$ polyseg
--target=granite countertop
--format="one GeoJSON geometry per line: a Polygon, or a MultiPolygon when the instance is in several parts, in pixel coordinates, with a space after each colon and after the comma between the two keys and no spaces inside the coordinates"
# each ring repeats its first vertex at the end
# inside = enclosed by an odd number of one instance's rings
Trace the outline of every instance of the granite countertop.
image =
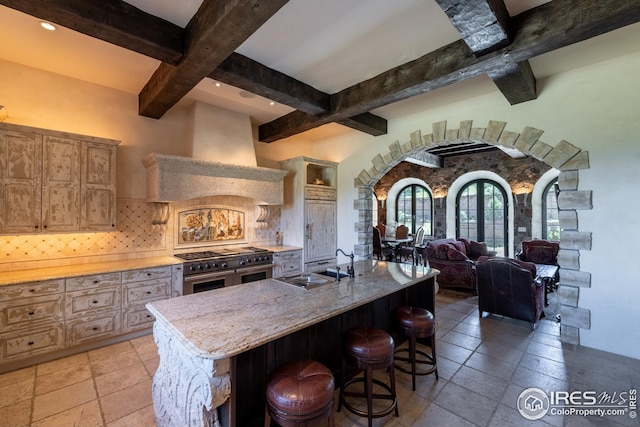
{"type": "Polygon", "coordinates": [[[302,250],[304,248],[300,247],[283,245],[256,245],[257,247],[271,251],[275,253],[290,251],[298,250],[302,250]]]}
{"type": "MultiPolygon", "coordinates": [[[[356,278],[344,278],[339,282],[334,281],[311,289],[304,289],[272,279],[265,280],[149,303],[147,307],[175,336],[195,354],[201,357],[217,359],[228,358],[382,297],[438,274],[438,271],[420,266],[371,260],[364,260],[355,262],[356,278]]],[[[340,266],[342,271],[346,271],[348,263],[340,266]]]]}
{"type": "Polygon", "coordinates": [[[0,286],[16,284],[33,281],[39,281],[60,279],[70,277],[94,274],[100,274],[135,269],[148,268],[181,264],[184,262],[177,258],[169,256],[163,257],[155,257],[125,260],[62,266],[24,270],[18,270],[6,272],[2,272],[0,276],[0,286]]]}

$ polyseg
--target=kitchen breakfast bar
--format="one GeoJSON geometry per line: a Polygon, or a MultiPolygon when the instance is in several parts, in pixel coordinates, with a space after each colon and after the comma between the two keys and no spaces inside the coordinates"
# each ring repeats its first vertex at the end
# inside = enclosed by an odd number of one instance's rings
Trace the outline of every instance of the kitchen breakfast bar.
{"type": "Polygon", "coordinates": [[[341,336],[344,331],[357,325],[371,325],[389,331],[398,345],[404,337],[392,328],[388,315],[393,308],[408,304],[425,308],[433,312],[436,288],[435,277],[439,271],[419,266],[370,260],[355,262],[355,278],[345,277],[338,281],[331,277],[325,284],[306,289],[275,279],[270,279],[149,303],[146,307],[155,315],[154,338],[159,350],[160,362],[153,381],[153,401],[157,427],[192,426],[258,426],[264,423],[265,388],[268,374],[277,366],[292,359],[313,358],[329,367],[338,380],[341,363],[341,336]]]}

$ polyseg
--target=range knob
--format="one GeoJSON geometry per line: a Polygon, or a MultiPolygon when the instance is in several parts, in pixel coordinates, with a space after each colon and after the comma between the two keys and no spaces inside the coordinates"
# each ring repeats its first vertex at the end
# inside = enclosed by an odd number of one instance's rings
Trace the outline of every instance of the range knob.
{"type": "Polygon", "coordinates": [[[248,260],[247,261],[243,260],[240,260],[239,263],[239,265],[244,266],[248,260]]]}
{"type": "Polygon", "coordinates": [[[198,270],[203,270],[203,265],[202,264],[198,264],[198,270]]]}
{"type": "Polygon", "coordinates": [[[195,265],[191,265],[189,268],[189,270],[193,272],[194,271],[196,271],[196,267],[195,265]]]}
{"type": "Polygon", "coordinates": [[[212,268],[218,268],[218,264],[215,262],[212,263],[212,268]]]}
{"type": "Polygon", "coordinates": [[[228,263],[224,262],[221,264],[221,268],[226,269],[228,265],[226,264],[228,263]]]}
{"type": "Polygon", "coordinates": [[[211,269],[211,265],[208,263],[206,263],[205,266],[206,269],[211,269]]]}

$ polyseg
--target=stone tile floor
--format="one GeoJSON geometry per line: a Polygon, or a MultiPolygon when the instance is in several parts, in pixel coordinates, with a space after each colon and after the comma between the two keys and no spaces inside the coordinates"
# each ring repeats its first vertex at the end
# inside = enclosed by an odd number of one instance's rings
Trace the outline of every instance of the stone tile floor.
{"type": "MultiPolygon", "coordinates": [[[[396,376],[399,399],[400,418],[391,415],[374,421],[375,426],[415,427],[430,426],[587,426],[639,426],[639,420],[630,418],[628,410],[624,415],[603,417],[570,415],[564,416],[547,414],[541,420],[529,421],[521,416],[516,407],[517,397],[527,388],[536,387],[546,391],[586,391],[607,392],[610,396],[619,398],[621,393],[640,388],[640,361],[584,347],[562,344],[559,340],[559,324],[551,320],[542,320],[534,333],[527,323],[492,315],[478,318],[476,297],[444,291],[438,294],[436,314],[438,320],[437,341],[439,381],[433,375],[418,377],[416,391],[412,392],[410,375],[397,372],[396,376]]],[[[151,395],[152,376],[158,364],[158,355],[151,335],[12,372],[0,375],[0,426],[5,427],[130,427],[155,427],[151,395]]],[[[341,427],[366,426],[366,419],[358,417],[343,409],[336,417],[336,425],[341,427]]],[[[382,372],[380,379],[388,377],[382,372]]]]}

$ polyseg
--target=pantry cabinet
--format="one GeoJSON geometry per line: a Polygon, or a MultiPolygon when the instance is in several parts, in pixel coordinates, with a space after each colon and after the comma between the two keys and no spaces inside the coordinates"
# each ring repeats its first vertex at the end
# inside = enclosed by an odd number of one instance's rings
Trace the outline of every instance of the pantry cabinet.
{"type": "Polygon", "coordinates": [[[303,269],[306,271],[319,269],[335,262],[337,242],[337,163],[304,157],[298,157],[281,162],[281,168],[290,171],[284,180],[284,196],[285,202],[281,209],[281,227],[284,234],[285,244],[303,247],[303,269]]]}
{"type": "Polygon", "coordinates": [[[5,234],[52,232],[95,231],[115,230],[116,152],[118,141],[15,125],[0,123],[0,233],[5,234]]]}

